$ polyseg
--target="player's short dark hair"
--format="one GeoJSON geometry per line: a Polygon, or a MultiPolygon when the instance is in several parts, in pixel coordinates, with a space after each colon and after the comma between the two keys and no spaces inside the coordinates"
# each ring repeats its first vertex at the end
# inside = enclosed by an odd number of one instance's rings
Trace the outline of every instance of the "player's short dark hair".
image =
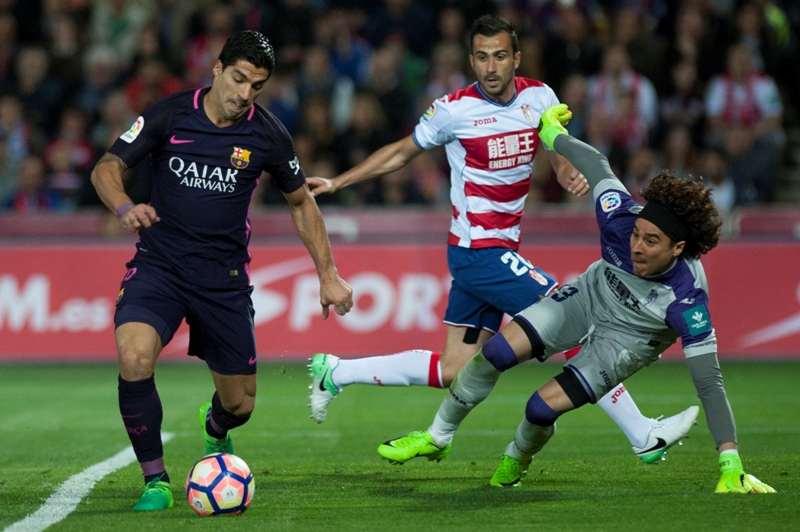
{"type": "Polygon", "coordinates": [[[513,53],[516,54],[519,50],[519,44],[517,35],[513,26],[510,22],[490,14],[486,14],[475,20],[472,26],[470,36],[470,45],[471,51],[474,44],[474,36],[479,35],[487,37],[492,37],[503,32],[508,33],[511,39],[513,53]]]}
{"type": "Polygon", "coordinates": [[[717,209],[711,197],[711,190],[702,183],[702,178],[697,179],[692,176],[685,177],[679,177],[667,171],[662,171],[652,179],[648,186],[640,191],[640,195],[647,201],[657,201],[670,208],[689,231],[690,235],[681,254],[682,258],[698,258],[703,254],[707,253],[717,245],[721,234],[721,220],[717,209]]]}
{"type": "Polygon", "coordinates": [[[273,47],[265,36],[259,32],[251,30],[235,32],[226,42],[218,58],[222,64],[223,71],[226,67],[233,65],[240,60],[244,60],[252,64],[258,68],[265,68],[271,73],[275,65],[275,55],[273,47]]]}

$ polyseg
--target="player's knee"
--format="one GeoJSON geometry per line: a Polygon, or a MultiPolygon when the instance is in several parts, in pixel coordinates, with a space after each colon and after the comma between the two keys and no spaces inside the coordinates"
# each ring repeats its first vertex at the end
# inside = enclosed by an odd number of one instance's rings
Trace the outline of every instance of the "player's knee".
{"type": "Polygon", "coordinates": [[[502,334],[496,334],[483,345],[482,352],[484,357],[499,371],[504,371],[518,364],[519,362],[513,349],[502,334]]]}
{"type": "Polygon", "coordinates": [[[555,423],[560,414],[551,408],[540,396],[537,390],[527,403],[525,413],[527,421],[535,425],[544,427],[551,426],[555,423]]]}
{"type": "Polygon", "coordinates": [[[125,380],[133,382],[149,378],[153,373],[155,361],[151,354],[138,349],[134,346],[122,345],[118,347],[118,359],[121,377],[125,380]]]}
{"type": "Polygon", "coordinates": [[[212,399],[212,407],[222,415],[227,415],[232,416],[231,421],[237,426],[242,425],[248,421],[254,409],[255,401],[255,396],[251,396],[243,393],[232,397],[222,397],[217,392],[212,399]]]}

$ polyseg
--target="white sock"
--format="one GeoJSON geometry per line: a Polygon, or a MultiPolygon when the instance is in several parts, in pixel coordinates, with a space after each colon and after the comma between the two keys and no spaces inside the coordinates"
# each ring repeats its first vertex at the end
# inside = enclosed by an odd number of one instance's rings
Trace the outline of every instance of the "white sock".
{"type": "Polygon", "coordinates": [[[534,455],[539,452],[554,434],[556,429],[555,424],[550,426],[544,427],[533,424],[531,424],[524,416],[516,431],[514,439],[506,448],[505,454],[522,461],[527,461],[534,455]]]}
{"type": "Polygon", "coordinates": [[[621,382],[597,402],[603,409],[620,428],[629,440],[632,446],[642,447],[647,443],[647,439],[650,429],[650,419],[642,415],[629,393],[621,382]]]}
{"type": "Polygon", "coordinates": [[[442,387],[439,354],[426,350],[410,350],[395,354],[355,359],[340,359],[338,364],[331,376],[334,384],[340,388],[352,384],[369,384],[387,386],[404,386],[417,385],[442,387]]]}
{"type": "Polygon", "coordinates": [[[441,404],[432,424],[428,430],[437,446],[444,447],[452,441],[455,432],[460,424],[470,411],[487,397],[494,387],[501,373],[479,352],[461,369],[451,385],[449,392],[441,404]]]}

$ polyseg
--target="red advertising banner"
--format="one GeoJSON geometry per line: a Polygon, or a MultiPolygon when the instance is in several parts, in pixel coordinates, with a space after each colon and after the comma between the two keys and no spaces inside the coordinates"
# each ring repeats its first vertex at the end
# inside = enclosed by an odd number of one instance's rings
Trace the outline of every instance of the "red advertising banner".
{"type": "MultiPolygon", "coordinates": [[[[258,347],[262,359],[298,359],[322,351],[350,357],[391,353],[410,348],[442,349],[446,330],[442,323],[450,282],[443,245],[336,245],[334,251],[338,269],[355,291],[356,307],[345,318],[332,314],[323,322],[319,305],[318,282],[313,264],[303,246],[252,246],[251,274],[258,347]]],[[[113,319],[115,297],[133,249],[130,245],[0,246],[0,360],[114,360],[113,319]]],[[[710,287],[712,318],[719,342],[721,357],[756,358],[800,358],[800,244],[751,244],[725,242],[703,259],[710,287]]],[[[564,283],[575,277],[600,255],[596,245],[525,245],[520,253],[564,283]]],[[[185,324],[165,349],[162,359],[182,359],[189,341],[185,324]]],[[[681,357],[680,349],[672,348],[666,356],[681,357]]]]}

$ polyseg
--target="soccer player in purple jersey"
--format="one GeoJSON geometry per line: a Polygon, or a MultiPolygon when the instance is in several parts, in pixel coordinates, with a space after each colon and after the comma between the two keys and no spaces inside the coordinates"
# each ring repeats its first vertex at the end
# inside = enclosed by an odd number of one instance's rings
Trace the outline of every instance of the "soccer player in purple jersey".
{"type": "MultiPolygon", "coordinates": [[[[478,82],[435,101],[421,118],[412,135],[380,149],[358,165],[332,180],[312,177],[307,178],[314,195],[334,192],[340,188],[396,171],[431,147],[444,144],[451,170],[451,197],[454,213],[448,240],[448,266],[453,278],[444,320],[447,325],[446,345],[441,353],[416,348],[391,355],[342,360],[331,354],[316,354],[311,360],[312,382],[310,396],[311,417],[319,424],[325,420],[329,403],[345,386],[356,384],[449,386],[456,374],[499,329],[504,312],[512,316],[555,290],[557,283],[546,273],[519,254],[519,226],[530,184],[531,163],[539,145],[536,130],[541,113],[558,101],[553,91],[540,81],[514,76],[521,58],[516,34],[510,23],[488,14],[477,19],[471,30],[471,63],[478,82]]],[[[628,437],[636,456],[649,463],[658,463],[671,445],[678,443],[694,423],[699,409],[691,408],[664,420],[645,417],[621,383],[598,402],[628,437]]],[[[589,191],[585,180],[564,157],[548,148],[547,155],[563,188],[579,196],[589,191]]]]}
{"type": "Polygon", "coordinates": [[[118,216],[124,229],[140,233],[136,252],[123,279],[116,306],[115,333],[119,364],[119,401],[121,415],[144,476],[145,490],[133,509],[138,511],[161,510],[174,505],[164,462],[161,436],[162,408],[153,377],[156,359],[185,318],[190,330],[188,354],[204,359],[211,372],[216,390],[210,403],[201,406],[199,416],[204,435],[206,453],[234,452],[229,431],[248,421],[255,404],[257,359],[249,274],[249,206],[262,171],[269,173],[287,199],[297,232],[313,259],[318,272],[323,320],[327,318],[331,304],[340,316],[352,308],[352,289],[338,275],[322,218],[297,159],[291,137],[277,118],[255,103],[276,63],[273,48],[265,37],[256,31],[241,31],[228,38],[215,65],[211,87],[179,92],[160,100],[147,109],[97,163],[91,179],[105,205],[118,216]],[[133,204],[123,189],[122,174],[150,153],[155,176],[150,204],[133,204]]]}

